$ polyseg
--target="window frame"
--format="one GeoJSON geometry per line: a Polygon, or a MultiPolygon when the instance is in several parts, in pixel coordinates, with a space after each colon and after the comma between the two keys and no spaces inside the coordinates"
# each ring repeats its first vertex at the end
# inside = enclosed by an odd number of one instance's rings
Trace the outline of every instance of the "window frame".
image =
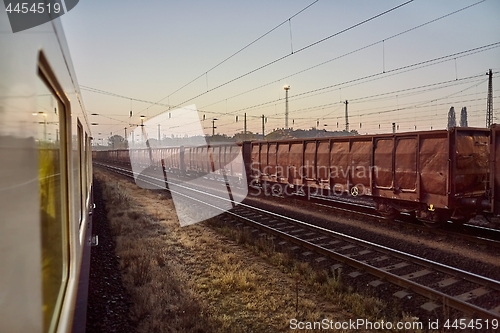
{"type": "Polygon", "coordinates": [[[69,280],[71,260],[70,241],[70,227],[69,223],[70,219],[70,192],[69,188],[71,171],[70,168],[70,163],[68,159],[71,154],[71,111],[70,102],[58,80],[43,51],[39,52],[37,71],[37,78],[42,81],[57,101],[59,106],[59,130],[60,152],[60,181],[62,237],[62,274],[60,287],[49,324],[44,322],[44,327],[47,328],[47,332],[54,332],[57,328],[63,305],[64,297],[67,290],[69,280]]]}

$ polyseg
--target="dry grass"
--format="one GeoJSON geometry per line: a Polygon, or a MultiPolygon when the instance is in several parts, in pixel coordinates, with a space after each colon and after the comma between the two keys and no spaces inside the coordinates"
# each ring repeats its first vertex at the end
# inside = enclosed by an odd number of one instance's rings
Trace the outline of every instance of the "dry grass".
{"type": "Polygon", "coordinates": [[[318,321],[324,318],[341,321],[359,318],[379,321],[384,304],[379,300],[358,295],[342,284],[340,272],[316,271],[306,263],[297,262],[290,254],[277,252],[272,242],[264,238],[254,238],[247,229],[228,228],[213,218],[209,226],[203,223],[180,228],[172,200],[165,200],[165,195],[138,188],[133,184],[97,169],[96,177],[101,182],[108,210],[108,216],[116,243],[116,254],[119,258],[125,287],[132,297],[131,316],[136,323],[138,332],[287,332],[291,319],[318,321]]]}
{"type": "Polygon", "coordinates": [[[347,309],[355,318],[365,318],[369,320],[377,320],[385,306],[383,302],[375,298],[365,296],[353,292],[351,288],[345,286],[341,281],[341,269],[329,271],[311,267],[309,263],[296,260],[293,253],[279,252],[275,250],[274,244],[271,240],[264,238],[254,238],[247,228],[233,228],[229,227],[215,219],[210,221],[210,225],[221,233],[243,245],[256,254],[264,258],[282,271],[282,273],[293,276],[297,283],[318,294],[323,296],[324,299],[338,305],[342,308],[347,309]]]}

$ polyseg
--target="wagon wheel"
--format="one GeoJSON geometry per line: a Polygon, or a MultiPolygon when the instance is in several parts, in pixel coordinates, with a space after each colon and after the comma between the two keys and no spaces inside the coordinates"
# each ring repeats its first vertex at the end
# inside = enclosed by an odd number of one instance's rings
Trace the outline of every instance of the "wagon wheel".
{"type": "Polygon", "coordinates": [[[429,217],[427,218],[417,218],[422,224],[429,228],[438,228],[444,225],[447,220],[448,220],[449,216],[447,216],[441,212],[435,211],[433,211],[432,214],[426,215],[429,217]]]}
{"type": "Polygon", "coordinates": [[[423,225],[429,228],[433,229],[441,227],[444,224],[440,221],[435,221],[423,219],[418,219],[423,225]]]}
{"type": "Polygon", "coordinates": [[[383,217],[386,219],[393,220],[399,215],[399,212],[395,209],[392,207],[388,207],[387,209],[383,210],[378,210],[378,213],[383,217]]]}
{"type": "Polygon", "coordinates": [[[377,202],[376,211],[385,219],[394,220],[398,215],[399,217],[400,212],[387,202],[381,201],[382,202],[377,202]]]}

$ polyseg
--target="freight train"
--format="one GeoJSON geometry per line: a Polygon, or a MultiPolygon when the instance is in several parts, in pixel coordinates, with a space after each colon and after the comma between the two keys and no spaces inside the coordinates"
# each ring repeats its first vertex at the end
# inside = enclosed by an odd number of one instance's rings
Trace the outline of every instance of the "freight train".
{"type": "Polygon", "coordinates": [[[266,192],[281,196],[296,195],[308,197],[370,197],[378,211],[383,217],[392,218],[403,212],[411,215],[428,225],[438,225],[448,221],[463,223],[479,213],[489,217],[500,213],[500,200],[497,194],[500,189],[500,168],[496,160],[500,155],[500,128],[494,124],[490,129],[478,128],[453,128],[449,130],[441,130],[375,135],[344,136],[325,138],[243,142],[237,145],[221,144],[193,147],[177,147],[104,151],[93,151],[94,159],[129,164],[131,160],[142,165],[163,168],[171,172],[198,177],[205,174],[244,179],[251,188],[264,188],[266,192]],[[242,162],[234,158],[240,153],[244,156],[242,162]]]}
{"type": "Polygon", "coordinates": [[[19,33],[12,33],[6,11],[0,11],[0,220],[0,332],[84,332],[87,298],[91,236],[92,188],[91,132],[61,24],[58,19],[19,33]]]}

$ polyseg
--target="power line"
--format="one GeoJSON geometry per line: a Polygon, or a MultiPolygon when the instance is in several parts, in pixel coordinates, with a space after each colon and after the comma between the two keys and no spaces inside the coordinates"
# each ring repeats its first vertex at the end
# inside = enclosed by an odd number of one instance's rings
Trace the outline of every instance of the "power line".
{"type": "MultiPolygon", "coordinates": [[[[443,84],[454,83],[458,81],[465,81],[473,79],[484,76],[484,74],[481,74],[455,80],[450,80],[406,89],[395,91],[388,93],[384,93],[363,97],[350,99],[353,101],[361,100],[365,98],[370,98],[376,96],[380,96],[392,93],[393,94],[400,92],[414,90],[434,86],[438,86],[443,84]]],[[[309,107],[292,111],[290,113],[309,111],[313,109],[318,109],[337,104],[341,104],[344,102],[332,102],[334,103],[329,103],[318,106],[309,107]]],[[[257,108],[261,106],[270,104],[270,103],[278,101],[276,100],[271,102],[267,102],[241,109],[227,113],[220,113],[217,115],[224,115],[233,114],[239,111],[244,111],[253,108],[257,108]]],[[[397,108],[395,109],[380,111],[382,113],[392,112],[402,110],[402,108],[397,108]]],[[[437,100],[450,97],[448,96],[440,98],[434,99],[431,101],[427,101],[424,103],[429,103],[437,100]]],[[[374,112],[360,115],[362,116],[380,113],[378,112],[374,112]]],[[[472,50],[476,50],[485,47],[481,47],[465,51],[459,53],[467,52],[472,50]]],[[[424,61],[416,64],[428,63],[430,61],[424,61]]],[[[260,120],[260,116],[251,116],[249,117],[259,118],[260,120]]],[[[357,81],[360,79],[355,79],[347,82],[357,81]]],[[[456,84],[451,84],[445,87],[454,86],[456,84]]],[[[457,54],[452,54],[447,57],[452,57],[457,54]]],[[[414,108],[417,106],[413,105],[412,107],[406,107],[409,108],[414,108]]],[[[401,68],[407,68],[410,66],[404,66],[401,68]]],[[[303,95],[311,92],[307,92],[299,95],[303,95]]],[[[472,88],[470,87],[463,90],[462,91],[472,88]]],[[[437,59],[441,59],[444,57],[439,57],[437,59]]],[[[499,45],[500,43],[494,43],[499,45]]],[[[341,83],[337,85],[343,85],[341,83]]],[[[299,117],[294,119],[300,119],[299,117]]],[[[484,82],[486,80],[481,80],[484,82]]],[[[461,82],[462,85],[464,82],[461,82]]],[[[473,87],[477,85],[473,85],[473,87]]],[[[460,91],[456,93],[460,93],[460,91]]]]}
{"type": "MultiPolygon", "coordinates": [[[[455,93],[441,97],[433,99],[430,101],[426,101],[415,104],[416,102],[408,103],[409,107],[401,107],[401,105],[395,109],[391,109],[390,111],[395,111],[413,108],[419,107],[425,104],[437,101],[438,100],[445,99],[474,87],[487,81],[482,79],[481,82],[473,85],[455,93]]],[[[329,106],[339,104],[344,104],[343,100],[338,102],[331,103],[294,110],[293,112],[299,112],[310,111],[316,109],[323,109],[329,106]]],[[[369,108],[371,109],[355,110],[358,112],[357,116],[363,116],[381,113],[385,113],[389,110],[380,111],[374,111],[369,113],[359,114],[360,111],[370,110],[374,110],[374,108],[369,108]]],[[[356,99],[352,99],[352,101],[361,100],[371,96],[361,97],[356,99]]],[[[294,119],[308,119],[311,117],[294,117],[294,119]]],[[[278,119],[272,116],[268,116],[269,118],[278,119]]],[[[411,89],[416,89],[420,87],[410,88],[411,89]]],[[[351,104],[357,104],[355,101],[351,104]]],[[[381,108],[387,108],[385,106],[381,108]]],[[[326,115],[322,117],[323,119],[326,115]]],[[[470,96],[471,94],[466,95],[470,96]]]]}
{"type": "MultiPolygon", "coordinates": [[[[315,92],[322,91],[351,83],[357,82],[358,85],[360,81],[368,79],[376,80],[388,77],[389,76],[398,75],[401,70],[406,69],[414,70],[433,65],[454,59],[458,57],[463,57],[492,49],[500,46],[500,42],[497,42],[483,46],[432,59],[404,66],[388,71],[385,73],[378,73],[362,77],[336,84],[316,89],[292,96],[290,98],[295,98],[313,93],[315,92]],[[393,73],[388,76],[387,73],[393,73]]],[[[248,107],[225,113],[205,110],[199,110],[197,111],[219,115],[227,115],[270,104],[280,101],[278,100],[269,101],[248,107]]],[[[158,113],[161,114],[167,111],[165,111],[158,113]]],[[[362,83],[369,82],[370,81],[366,81],[362,83]]]]}
{"type": "MultiPolygon", "coordinates": [[[[419,25],[381,40],[327,61],[297,72],[290,75],[247,91],[205,106],[203,108],[213,105],[225,100],[230,99],[261,88],[307,71],[354,53],[409,32],[450,16],[479,4],[487,0],[480,1],[419,25]]],[[[134,98],[121,95],[86,86],[80,86],[85,90],[106,95],[142,102],[149,103],[153,105],[157,104],[171,108],[171,105],[134,98]]],[[[201,112],[219,115],[229,114],[233,114],[240,111],[273,103],[281,99],[278,99],[242,109],[240,109],[227,113],[223,113],[205,110],[198,110],[201,112]]],[[[288,19],[280,24],[235,53],[210,69],[210,71],[246,48],[288,21],[288,19]]],[[[331,88],[335,86],[347,84],[354,81],[348,81],[332,86],[321,88],[315,91],[331,88]]],[[[290,19],[296,16],[317,2],[317,0],[294,15],[290,17],[290,19]]],[[[311,93],[311,91],[300,94],[290,97],[296,99],[298,96],[311,93]]],[[[326,38],[330,38],[352,28],[351,27],[326,38]]],[[[366,79],[367,77],[366,76],[355,81],[366,79]]],[[[356,26],[368,21],[366,20],[354,26],[356,26]]],[[[380,16],[387,12],[385,12],[376,16],[380,16]]],[[[315,43],[305,47],[304,49],[309,47],[315,43]]],[[[381,75],[386,73],[380,73],[375,75],[381,75]]],[[[458,54],[447,56],[450,57],[458,54]]],[[[202,77],[205,73],[198,77],[202,77]]],[[[434,59],[429,61],[436,61],[434,59]]],[[[144,110],[139,113],[140,115],[144,110]]],[[[407,4],[405,3],[399,6],[407,4]]],[[[390,10],[394,10],[396,7],[390,10]]],[[[401,68],[395,69],[400,70],[401,68]]]]}
{"type": "MultiPolygon", "coordinates": [[[[450,83],[454,83],[458,81],[464,81],[484,76],[484,74],[481,74],[455,80],[444,81],[436,83],[410,88],[384,93],[351,99],[351,101],[355,101],[391,94],[408,91],[450,83]]],[[[443,57],[436,58],[432,60],[421,62],[411,65],[400,67],[402,68],[406,68],[418,65],[424,63],[428,63],[437,59],[442,59],[448,57],[450,58],[458,54],[463,54],[468,52],[475,51],[473,54],[480,52],[476,50],[487,48],[492,45],[500,46],[500,42],[491,44],[485,46],[464,51],[453,54],[443,57]]],[[[273,101],[267,102],[225,113],[217,112],[212,112],[205,110],[198,110],[199,112],[212,113],[218,115],[227,115],[246,110],[266,105],[279,101],[278,99],[273,101]]],[[[342,102],[336,102],[292,111],[289,113],[292,113],[314,109],[324,108],[332,105],[339,104],[342,102]]],[[[360,80],[367,77],[373,77],[373,75],[348,81],[347,83],[360,80]]],[[[299,95],[302,95],[317,91],[318,89],[300,94],[299,95]]],[[[262,116],[256,116],[248,115],[249,118],[259,118],[262,116]]],[[[445,87],[454,86],[456,84],[451,84],[445,87]]],[[[394,73],[390,75],[390,76],[399,74],[398,73],[394,73]]],[[[346,82],[335,85],[344,85],[346,82]]],[[[396,71],[400,69],[395,69],[391,71],[396,71]]],[[[292,98],[298,96],[298,95],[292,96],[292,98]]],[[[220,127],[226,124],[221,124],[220,127]]],[[[318,90],[324,89],[322,87],[318,90]]],[[[496,75],[498,72],[494,72],[496,75]]],[[[378,112],[374,112],[373,114],[378,112]]]]}
{"type": "Polygon", "coordinates": [[[332,88],[342,85],[380,76],[389,73],[398,72],[402,70],[412,68],[417,66],[424,65],[432,63],[434,65],[441,62],[453,60],[457,58],[468,56],[477,53],[486,51],[500,46],[500,42],[496,42],[491,44],[467,50],[436,58],[404,66],[387,71],[369,75],[340,83],[312,90],[292,96],[291,98],[294,98],[298,96],[309,94],[315,92],[332,88]]]}
{"type": "MultiPolygon", "coordinates": [[[[206,75],[210,72],[224,63],[235,56],[255,43],[277,29],[292,19],[318,2],[320,0],[316,0],[310,4],[284,21],[265,33],[234,53],[217,64],[194,79],[190,81],[173,92],[166,96],[162,98],[157,102],[150,106],[148,108],[154,105],[159,104],[158,103],[186,87],[200,78],[206,75]]],[[[142,113],[144,111],[144,110],[140,112],[142,113]]]]}
{"type": "Polygon", "coordinates": [[[203,108],[217,104],[225,100],[231,99],[259,89],[281,81],[299,74],[303,73],[321,66],[331,62],[342,58],[355,53],[384,42],[391,39],[402,35],[435,22],[470,8],[479,4],[487,0],[483,0],[470,5],[449,13],[414,27],[385,38],[376,42],[370,44],[344,54],[307,68],[276,80],[259,86],[246,91],[202,107],[203,108]]]}
{"type": "Polygon", "coordinates": [[[323,42],[357,27],[364,24],[393,11],[414,1],[415,0],[408,0],[408,1],[376,15],[342,30],[336,33],[326,37],[322,39],[312,43],[299,49],[293,53],[290,53],[263,65],[246,73],[239,76],[206,91],[177,104],[175,107],[182,105],[192,100],[229,84],[249,75],[285,59],[300,52],[308,49],[323,42]]]}
{"type": "MultiPolygon", "coordinates": [[[[453,104],[465,104],[476,101],[484,101],[486,98],[467,99],[448,101],[444,103],[437,103],[425,106],[425,104],[431,103],[439,100],[446,99],[487,81],[483,80],[479,83],[462,90],[449,95],[434,99],[432,101],[414,102],[407,104],[410,106],[403,108],[399,106],[395,108],[385,110],[363,113],[357,112],[357,116],[360,117],[371,115],[375,115],[400,111],[408,109],[428,109],[434,107],[453,104]]],[[[318,117],[307,117],[293,118],[296,120],[304,120],[304,121],[294,124],[299,126],[304,125],[313,120],[312,119],[318,117]]],[[[307,111],[316,108],[323,108],[326,106],[336,104],[342,104],[342,102],[334,102],[336,103],[331,103],[314,107],[307,108],[294,111],[307,111]]],[[[426,116],[421,113],[418,118],[416,116],[403,118],[401,119],[411,119],[415,121],[418,119],[419,121],[425,119],[427,120],[426,116]]],[[[331,119],[342,119],[341,115],[334,117],[320,117],[324,120],[331,119]]],[[[380,123],[380,121],[366,120],[362,122],[367,124],[380,123]]],[[[268,116],[269,119],[279,119],[271,116],[268,116]]],[[[494,100],[500,96],[493,96],[494,100]]],[[[474,110],[469,110],[472,112],[478,112],[474,110]]],[[[470,94],[464,96],[470,96],[470,94]]]]}
{"type": "MultiPolygon", "coordinates": [[[[121,98],[133,101],[137,101],[147,103],[154,103],[154,102],[146,100],[131,97],[118,94],[102,90],[95,88],[82,85],[80,86],[81,90],[97,93],[114,97],[121,98]]],[[[155,103],[156,105],[167,106],[165,107],[170,107],[170,105],[166,104],[159,103],[155,103]]]]}
{"type": "MultiPolygon", "coordinates": [[[[425,61],[412,64],[393,69],[384,73],[382,72],[361,77],[335,84],[311,90],[291,96],[290,99],[295,99],[299,96],[308,95],[315,92],[324,91],[328,89],[334,88],[348,84],[357,82],[364,81],[363,83],[370,82],[363,80],[372,79],[376,80],[399,74],[401,74],[397,72],[407,69],[415,67],[413,70],[428,66],[437,64],[445,61],[449,61],[459,56],[462,57],[468,56],[476,53],[486,51],[500,46],[500,42],[495,43],[459,52],[425,61]],[[417,67],[421,65],[425,65],[427,66],[417,67]],[[436,61],[440,62],[434,63],[436,61]]],[[[267,105],[280,101],[280,99],[274,100],[239,109],[225,114],[231,114],[267,105]]],[[[220,115],[224,115],[222,112],[220,115]]]]}

